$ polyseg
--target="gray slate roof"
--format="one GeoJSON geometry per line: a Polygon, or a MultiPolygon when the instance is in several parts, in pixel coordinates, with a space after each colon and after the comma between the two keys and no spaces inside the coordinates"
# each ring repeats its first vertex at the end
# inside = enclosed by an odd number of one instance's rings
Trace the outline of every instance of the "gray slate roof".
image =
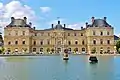
{"type": "Polygon", "coordinates": [[[95,19],[92,25],[92,26],[99,27],[105,27],[110,26],[105,20],[101,19],[95,19]]]}

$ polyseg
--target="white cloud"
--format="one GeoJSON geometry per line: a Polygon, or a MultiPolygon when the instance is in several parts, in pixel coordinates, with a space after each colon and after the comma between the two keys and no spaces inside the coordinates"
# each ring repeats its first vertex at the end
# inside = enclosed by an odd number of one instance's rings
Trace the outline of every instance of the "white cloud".
{"type": "Polygon", "coordinates": [[[81,29],[81,27],[85,28],[86,27],[85,23],[81,22],[78,23],[70,24],[67,26],[68,28],[77,29],[81,29]]]}
{"type": "Polygon", "coordinates": [[[51,8],[49,7],[40,7],[41,12],[43,13],[47,13],[51,11],[51,8]]]}
{"type": "Polygon", "coordinates": [[[37,19],[36,16],[35,12],[32,10],[32,8],[26,5],[24,5],[21,3],[19,2],[21,1],[16,1],[14,0],[12,1],[7,4],[3,5],[3,3],[0,3],[0,19],[1,17],[0,22],[1,23],[0,26],[6,27],[5,26],[9,23],[10,17],[20,18],[27,17],[28,19],[28,21],[32,21],[33,22],[37,19]]]}

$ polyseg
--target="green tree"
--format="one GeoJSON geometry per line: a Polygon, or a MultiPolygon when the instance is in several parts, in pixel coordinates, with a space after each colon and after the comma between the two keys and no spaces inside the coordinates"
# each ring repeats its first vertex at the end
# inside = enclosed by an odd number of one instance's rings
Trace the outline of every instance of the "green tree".
{"type": "Polygon", "coordinates": [[[116,43],[116,48],[117,52],[119,52],[120,54],[120,38],[116,43]]]}
{"type": "Polygon", "coordinates": [[[0,47],[0,54],[2,54],[3,53],[5,49],[2,47],[0,47]]]}

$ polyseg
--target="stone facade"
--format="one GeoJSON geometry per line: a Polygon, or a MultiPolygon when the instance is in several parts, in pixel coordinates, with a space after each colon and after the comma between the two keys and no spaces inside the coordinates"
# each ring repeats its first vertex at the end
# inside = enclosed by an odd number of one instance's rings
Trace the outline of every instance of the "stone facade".
{"type": "Polygon", "coordinates": [[[65,49],[67,48],[71,52],[77,52],[81,53],[83,52],[92,53],[93,49],[95,50],[97,54],[102,54],[107,53],[114,52],[114,28],[106,22],[106,17],[105,17],[102,19],[94,19],[96,18],[92,17],[92,24],[90,24],[86,23],[86,28],[81,27],[81,29],[80,30],[76,30],[69,28],[66,27],[66,24],[61,25],[59,20],[57,25],[52,24],[51,27],[52,28],[41,30],[36,30],[34,26],[32,29],[32,23],[26,24],[27,22],[27,18],[25,17],[22,19],[14,19],[14,17],[11,17],[11,23],[4,28],[4,46],[6,51],[13,52],[17,51],[20,52],[29,52],[27,53],[36,52],[42,52],[46,53],[51,52],[57,52],[55,53],[61,52],[65,49]]]}

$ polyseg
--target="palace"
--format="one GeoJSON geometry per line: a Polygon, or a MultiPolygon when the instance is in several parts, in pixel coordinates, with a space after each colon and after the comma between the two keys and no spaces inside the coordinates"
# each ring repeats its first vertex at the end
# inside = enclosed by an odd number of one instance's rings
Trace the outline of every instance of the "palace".
{"type": "Polygon", "coordinates": [[[80,30],[76,30],[69,28],[65,27],[68,25],[64,24],[61,24],[59,20],[57,25],[51,24],[51,28],[42,30],[36,30],[35,27],[32,27],[32,23],[27,24],[27,18],[25,17],[22,19],[16,19],[13,17],[11,17],[11,23],[4,28],[4,44],[5,50],[12,53],[17,51],[22,53],[23,52],[30,53],[35,52],[39,53],[42,52],[46,53],[50,52],[55,53],[62,52],[65,48],[69,49],[70,52],[77,53],[83,53],[81,52],[91,53],[95,52],[97,54],[107,54],[112,53],[115,51],[114,46],[114,29],[111,25],[107,23],[107,17],[105,17],[102,19],[95,19],[95,17],[92,17],[91,19],[92,23],[90,24],[86,22],[86,28],[81,27],[81,29],[80,30]]]}

